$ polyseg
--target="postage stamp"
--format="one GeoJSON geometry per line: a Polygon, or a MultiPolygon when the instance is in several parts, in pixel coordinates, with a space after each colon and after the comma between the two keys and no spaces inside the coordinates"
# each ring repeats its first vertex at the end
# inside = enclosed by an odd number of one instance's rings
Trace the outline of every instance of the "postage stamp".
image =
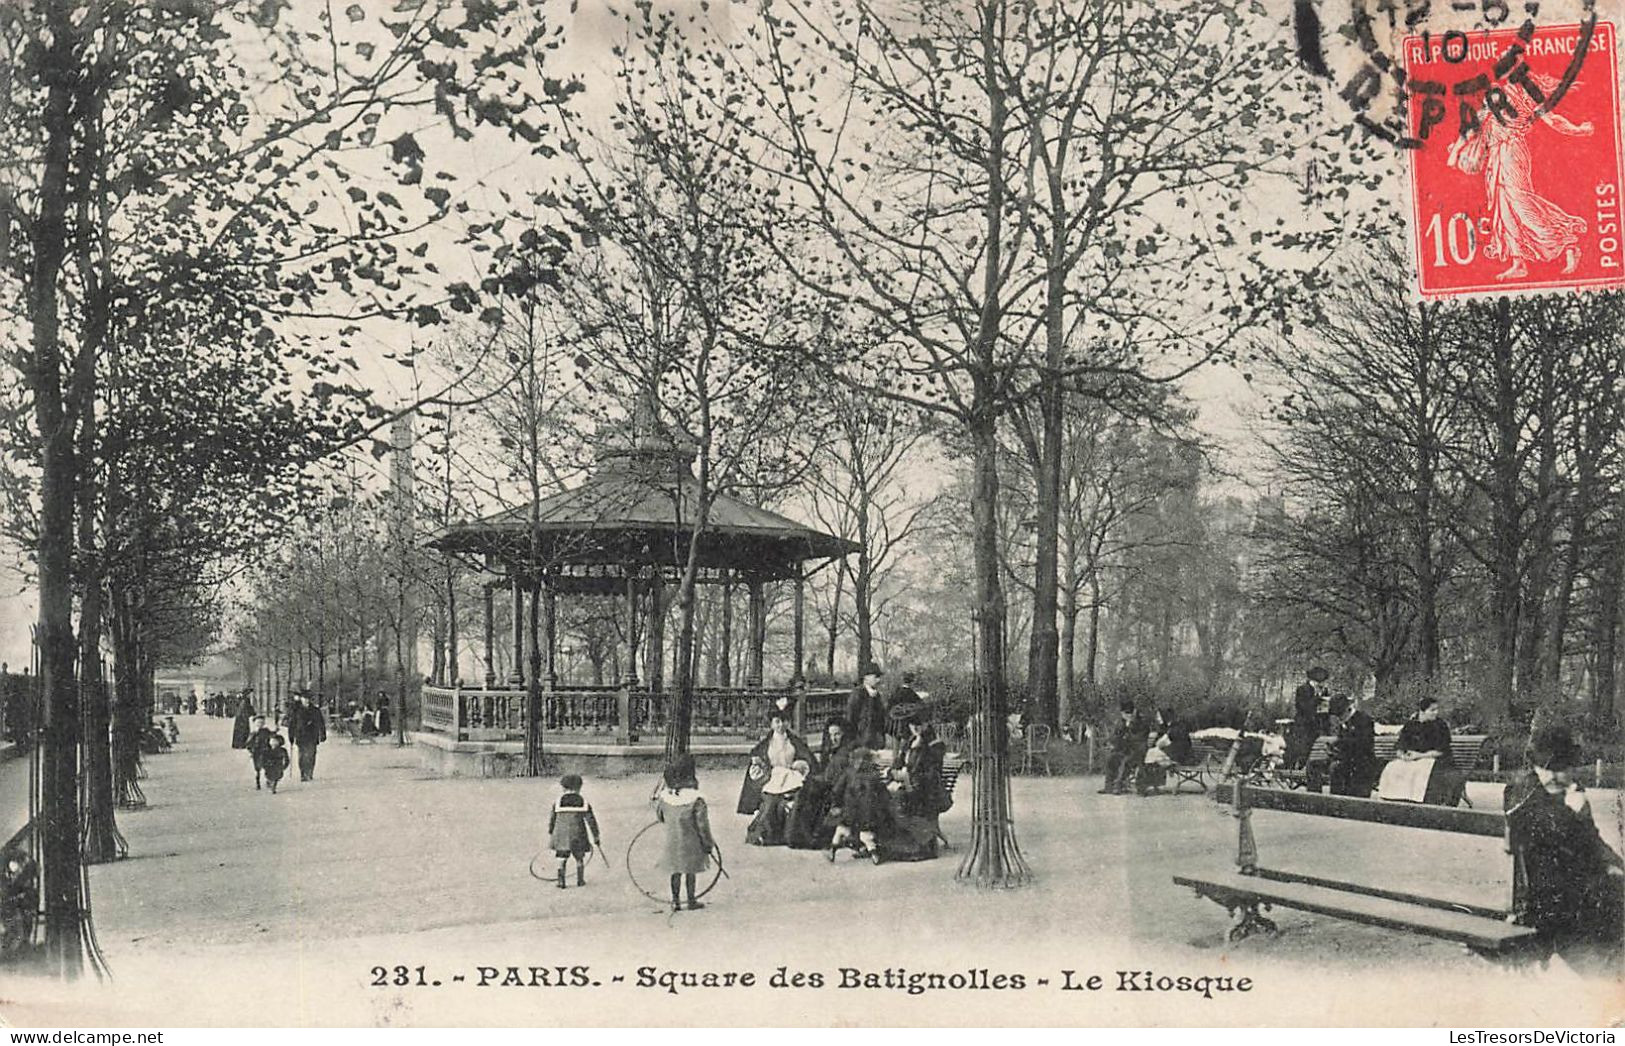
{"type": "Polygon", "coordinates": [[[1620,212],[1620,189],[1625,180],[1622,158],[1616,31],[1612,23],[1598,21],[1584,24],[1407,36],[1401,46],[1407,82],[1428,88],[1409,91],[1407,118],[1416,147],[1408,149],[1412,196],[1411,230],[1419,293],[1424,299],[1524,291],[1598,289],[1625,286],[1625,251],[1620,212]]]}

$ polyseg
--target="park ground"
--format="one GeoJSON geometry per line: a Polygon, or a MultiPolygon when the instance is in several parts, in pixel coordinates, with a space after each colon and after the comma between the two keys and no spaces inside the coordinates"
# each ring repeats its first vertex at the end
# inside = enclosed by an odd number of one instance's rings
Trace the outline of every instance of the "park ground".
{"type": "MultiPolygon", "coordinates": [[[[95,933],[112,978],[70,986],[18,976],[0,981],[0,1016],[11,1025],[837,1025],[1596,1025],[1625,1019],[1625,988],[1556,970],[1514,970],[1490,964],[1451,944],[1278,909],[1279,936],[1227,943],[1225,912],[1170,882],[1174,871],[1222,871],[1232,862],[1234,825],[1227,812],[1203,796],[1098,796],[1098,776],[1018,777],[1012,784],[1019,840],[1036,878],[1022,889],[983,890],[954,881],[969,832],[969,780],[942,825],[956,848],[937,861],[883,866],[742,844],[746,819],[732,813],[738,775],[713,770],[702,778],[729,870],[700,912],[672,914],[637,891],[625,867],[627,841],[647,824],[651,777],[588,781],[610,860],[590,863],[586,888],[561,890],[529,873],[557,787],[553,780],[430,779],[409,748],[335,740],[322,747],[316,781],[256,793],[246,755],[229,749],[230,721],[183,716],[176,751],[149,759],[148,808],[119,814],[131,856],[90,870],[95,933]],[[1021,974],[1026,987],[923,991],[839,987],[841,970],[1021,974]],[[1121,991],[1120,970],[1250,980],[1247,992],[1121,991]],[[755,985],[670,991],[637,983],[640,970],[753,972],[755,985]],[[585,986],[533,986],[531,967],[584,967],[585,986]],[[771,986],[778,968],[824,976],[824,988],[771,986]],[[1068,969],[1075,984],[1101,974],[1099,990],[1062,991],[1068,969]],[[524,986],[503,986],[511,965],[524,986]]],[[[1510,864],[1495,841],[1267,813],[1254,818],[1265,864],[1504,905],[1510,864]]],[[[1594,791],[1593,802],[1613,839],[1620,838],[1620,795],[1594,791]]],[[[1498,804],[1497,786],[1473,785],[1478,806],[1498,804]]]]}

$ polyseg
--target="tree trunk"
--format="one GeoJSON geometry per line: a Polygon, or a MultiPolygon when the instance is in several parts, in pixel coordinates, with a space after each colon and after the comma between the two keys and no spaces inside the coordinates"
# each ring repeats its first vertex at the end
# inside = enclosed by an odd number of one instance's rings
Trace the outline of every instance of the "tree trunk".
{"type": "Polygon", "coordinates": [[[1625,490],[1621,491],[1615,512],[1614,531],[1604,553],[1599,584],[1594,588],[1593,638],[1595,665],[1591,703],[1593,716],[1600,722],[1617,724],[1625,718],[1625,694],[1618,685],[1619,637],[1622,616],[1625,612],[1625,490]]]}
{"type": "Polygon", "coordinates": [[[1557,458],[1556,428],[1559,423],[1555,371],[1559,346],[1545,343],[1542,347],[1538,397],[1539,437],[1533,506],[1534,520],[1523,539],[1528,552],[1522,595],[1523,635],[1518,654],[1517,686],[1529,699],[1537,696],[1547,643],[1551,642],[1550,623],[1552,608],[1549,596],[1556,532],[1558,499],[1555,493],[1557,458]]]}
{"type": "Polygon", "coordinates": [[[1056,159],[1049,167],[1050,227],[1049,259],[1045,304],[1045,371],[1039,393],[1041,431],[1034,471],[1036,523],[1033,606],[1028,659],[1028,704],[1045,724],[1059,728],[1060,716],[1057,673],[1060,639],[1057,627],[1059,527],[1065,396],[1060,377],[1065,358],[1068,213],[1063,182],[1066,142],[1060,141],[1056,159]]]}
{"type": "Polygon", "coordinates": [[[1491,345],[1495,442],[1492,452],[1492,556],[1490,607],[1493,632],[1492,664],[1484,711],[1492,722],[1508,718],[1513,710],[1517,646],[1520,618],[1520,573],[1518,440],[1520,436],[1510,302],[1504,297],[1495,303],[1491,345]]]}
{"type": "Polygon", "coordinates": [[[1062,590],[1061,596],[1057,691],[1057,717],[1059,724],[1063,725],[1072,719],[1073,694],[1072,689],[1075,674],[1075,652],[1077,621],[1080,612],[1074,580],[1069,580],[1062,590]]]}
{"type": "Polygon", "coordinates": [[[37,635],[40,653],[40,684],[44,703],[42,727],[41,831],[45,962],[50,973],[74,979],[83,971],[81,863],[78,783],[79,695],[74,675],[72,546],[77,476],[73,427],[64,409],[57,281],[67,255],[68,176],[78,39],[67,4],[54,0],[44,12],[51,29],[50,51],[41,61],[53,71],[41,121],[45,132],[38,198],[39,213],[33,227],[33,261],[28,288],[32,351],[28,375],[40,448],[37,581],[39,600],[37,635]]]}
{"type": "Polygon", "coordinates": [[[527,708],[526,731],[526,776],[541,777],[545,772],[544,732],[546,711],[543,701],[541,606],[542,601],[541,582],[534,579],[531,584],[530,611],[528,617],[529,652],[526,703],[527,708]]]}
{"type": "Polygon", "coordinates": [[[112,626],[114,650],[115,697],[112,738],[113,780],[117,806],[128,809],[139,809],[147,804],[139,784],[140,760],[139,736],[144,723],[141,717],[138,680],[139,652],[127,594],[120,586],[113,586],[108,594],[112,607],[112,626]]]}
{"type": "Polygon", "coordinates": [[[974,452],[973,537],[975,604],[977,710],[972,742],[975,758],[971,844],[957,875],[987,885],[1013,885],[1026,881],[1030,873],[1014,837],[1008,783],[1009,738],[1004,636],[1006,607],[1000,574],[996,507],[998,502],[997,443],[993,419],[983,416],[973,420],[972,432],[974,452]]]}
{"type": "Polygon", "coordinates": [[[1438,449],[1434,443],[1435,350],[1432,320],[1439,306],[1419,305],[1420,341],[1417,352],[1416,390],[1418,427],[1415,466],[1415,517],[1413,537],[1417,566],[1419,617],[1418,643],[1423,675],[1429,680],[1437,676],[1440,662],[1440,620],[1438,603],[1440,583],[1433,549],[1435,536],[1434,504],[1438,449]]]}
{"type": "Polygon", "coordinates": [[[722,587],[722,601],[720,630],[719,677],[719,685],[725,689],[732,686],[733,596],[733,585],[730,579],[722,587]]]}

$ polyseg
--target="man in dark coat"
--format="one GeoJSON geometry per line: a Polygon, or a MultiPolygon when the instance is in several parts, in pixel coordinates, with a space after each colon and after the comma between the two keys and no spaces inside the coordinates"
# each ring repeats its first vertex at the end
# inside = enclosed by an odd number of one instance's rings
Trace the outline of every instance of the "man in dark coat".
{"type": "Polygon", "coordinates": [[[1305,681],[1298,686],[1294,693],[1294,716],[1287,732],[1283,762],[1287,768],[1304,768],[1315,741],[1321,732],[1322,724],[1319,709],[1323,686],[1331,674],[1323,667],[1315,666],[1307,671],[1305,681]]]}
{"type": "Polygon", "coordinates": [[[883,748],[885,744],[885,734],[888,723],[885,702],[880,693],[879,687],[883,672],[879,666],[871,662],[863,667],[862,681],[852,692],[847,705],[846,720],[852,731],[855,745],[873,750],[883,748]]]}
{"type": "Polygon", "coordinates": [[[1108,755],[1101,794],[1125,794],[1144,761],[1149,742],[1150,725],[1139,716],[1131,703],[1125,702],[1119,708],[1117,719],[1108,732],[1108,755]]]}
{"type": "Polygon", "coordinates": [[[307,782],[313,780],[318,748],[327,738],[325,718],[320,708],[310,702],[308,695],[300,695],[290,714],[290,723],[289,727],[291,739],[298,752],[298,761],[301,781],[307,782]]]}
{"type": "Polygon", "coordinates": [[[376,706],[376,730],[379,736],[387,736],[393,731],[393,723],[389,697],[384,691],[379,690],[376,706]]]}
{"type": "Polygon", "coordinates": [[[1517,901],[1517,922],[1536,929],[1543,959],[1555,952],[1582,972],[1609,972],[1617,976],[1625,917],[1625,862],[1601,839],[1583,789],[1570,776],[1572,768],[1581,763],[1581,750],[1565,726],[1553,724],[1534,731],[1528,746],[1529,771],[1506,785],[1503,798],[1507,821],[1507,844],[1524,872],[1525,888],[1517,901]]]}
{"type": "Polygon", "coordinates": [[[1334,739],[1330,745],[1330,789],[1333,794],[1367,798],[1376,784],[1380,769],[1374,749],[1375,721],[1348,697],[1341,695],[1332,699],[1331,711],[1336,722],[1334,739]]]}

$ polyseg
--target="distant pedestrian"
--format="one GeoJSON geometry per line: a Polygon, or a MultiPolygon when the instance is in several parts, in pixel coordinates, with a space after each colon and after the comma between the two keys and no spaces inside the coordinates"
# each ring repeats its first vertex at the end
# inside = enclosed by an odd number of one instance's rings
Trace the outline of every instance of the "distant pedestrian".
{"type": "Polygon", "coordinates": [[[684,754],[677,757],[664,771],[662,783],[651,800],[656,819],[665,826],[665,845],[660,866],[670,874],[670,890],[673,912],[682,909],[680,888],[686,887],[687,909],[696,910],[705,907],[695,896],[696,875],[708,869],[716,844],[710,828],[706,804],[700,793],[692,755],[684,754]]]}
{"type": "Polygon", "coordinates": [[[266,781],[272,794],[276,794],[279,783],[289,766],[290,758],[285,746],[283,736],[274,732],[269,739],[268,747],[262,761],[262,767],[266,781]]]}
{"type": "Polygon", "coordinates": [[[251,698],[245,695],[238,707],[233,724],[232,743],[232,749],[245,749],[251,730],[251,721],[255,714],[255,710],[251,698]]]}
{"type": "Polygon", "coordinates": [[[305,782],[313,781],[319,745],[327,740],[327,732],[325,716],[319,707],[311,703],[307,695],[300,695],[290,712],[289,739],[298,751],[300,781],[305,782]]]}
{"type": "Polygon", "coordinates": [[[392,730],[393,725],[392,721],[389,698],[384,691],[379,691],[376,703],[376,729],[379,736],[388,736],[392,730]]]}
{"type": "Polygon", "coordinates": [[[592,809],[581,794],[584,780],[577,774],[566,774],[560,780],[561,794],[551,811],[548,824],[549,842],[558,860],[557,873],[557,885],[560,890],[566,888],[566,865],[572,856],[576,865],[576,886],[585,886],[584,865],[586,857],[594,846],[601,846],[599,827],[592,809]]]}
{"type": "Polygon", "coordinates": [[[245,746],[250,755],[255,774],[256,790],[260,790],[265,755],[270,746],[270,739],[276,734],[267,727],[265,717],[256,715],[253,720],[254,727],[245,746]]]}

